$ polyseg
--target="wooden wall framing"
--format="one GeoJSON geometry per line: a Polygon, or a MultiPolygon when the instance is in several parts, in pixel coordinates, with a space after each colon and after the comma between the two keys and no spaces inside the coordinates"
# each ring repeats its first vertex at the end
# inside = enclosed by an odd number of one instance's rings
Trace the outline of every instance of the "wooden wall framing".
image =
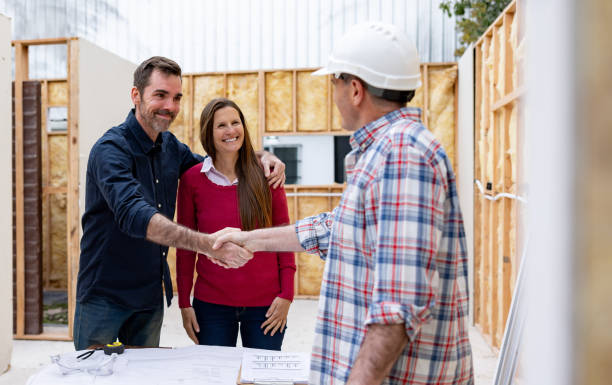
{"type": "MultiPolygon", "coordinates": [[[[252,141],[257,149],[261,149],[264,136],[303,135],[351,135],[342,129],[340,114],[333,102],[332,87],[328,76],[310,76],[316,69],[291,69],[287,70],[271,70],[184,74],[183,79],[183,98],[181,104],[181,112],[171,127],[176,136],[196,152],[204,153],[199,140],[199,120],[202,109],[213,97],[227,97],[235,101],[243,109],[252,141]]],[[[423,121],[437,136],[454,162],[454,150],[457,103],[456,93],[457,63],[422,63],[421,68],[423,85],[417,90],[414,100],[408,105],[423,108],[423,121]]]]}
{"type": "MultiPolygon", "coordinates": [[[[65,193],[67,197],[66,236],[66,243],[69,247],[66,256],[66,265],[71,267],[78,258],[78,230],[79,222],[78,199],[78,149],[74,147],[78,142],[78,78],[76,60],[78,56],[78,39],[57,38],[53,39],[25,40],[12,42],[15,49],[15,136],[16,206],[16,256],[17,324],[14,339],[72,340],[72,316],[74,312],[74,285],[68,285],[69,311],[69,325],[67,334],[51,334],[45,333],[34,335],[24,334],[25,275],[24,260],[23,184],[23,107],[22,102],[23,82],[29,79],[28,60],[28,50],[29,46],[65,44],[67,48],[68,67],[67,74],[68,130],[66,134],[69,138],[67,146],[68,159],[67,170],[68,182],[64,190],[64,186],[54,189],[46,188],[43,192],[43,198],[55,193],[65,193]]],[[[75,278],[68,267],[67,276],[67,282],[73,282],[75,278]]],[[[43,122],[46,121],[45,109],[43,115],[43,122]]],[[[48,88],[49,83],[42,82],[44,86],[48,88]]],[[[43,99],[48,95],[43,92],[43,99]]]]}
{"type": "Polygon", "coordinates": [[[513,1],[478,41],[475,46],[475,167],[474,174],[476,179],[482,183],[484,194],[474,188],[474,320],[493,347],[500,347],[513,292],[520,260],[517,251],[520,241],[519,222],[520,202],[514,199],[502,198],[494,201],[486,198],[495,196],[500,193],[520,194],[520,155],[522,151],[520,144],[521,129],[520,118],[520,98],[523,93],[522,54],[522,36],[517,2],[513,1]]]}

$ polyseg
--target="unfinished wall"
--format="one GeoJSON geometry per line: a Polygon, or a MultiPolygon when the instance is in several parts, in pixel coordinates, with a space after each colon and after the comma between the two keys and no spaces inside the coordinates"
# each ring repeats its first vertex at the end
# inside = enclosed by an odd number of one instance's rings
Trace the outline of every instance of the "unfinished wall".
{"type": "Polygon", "coordinates": [[[520,44],[516,3],[512,2],[475,45],[476,106],[475,119],[475,178],[482,183],[484,194],[475,189],[474,204],[474,274],[475,278],[474,293],[474,321],[494,346],[500,346],[509,309],[520,260],[517,251],[518,240],[517,233],[518,226],[517,215],[520,203],[514,199],[502,198],[494,201],[486,198],[494,197],[501,193],[516,194],[520,193],[518,146],[520,131],[518,116],[520,105],[518,101],[522,93],[520,44]]]}
{"type": "Polygon", "coordinates": [[[67,289],[67,265],[66,261],[67,249],[66,224],[66,198],[68,174],[68,165],[67,132],[49,132],[47,125],[47,114],[49,108],[62,107],[68,107],[68,83],[63,79],[41,81],[42,145],[43,221],[43,284],[45,289],[67,289]]]}
{"type": "MultiPolygon", "coordinates": [[[[351,134],[342,130],[339,113],[332,100],[332,88],[328,76],[312,77],[310,69],[199,74],[186,74],[183,78],[183,88],[184,96],[181,102],[181,112],[170,130],[196,153],[204,154],[200,141],[199,122],[201,110],[214,97],[227,97],[236,101],[243,111],[254,147],[261,149],[264,135],[318,135],[351,134]]],[[[423,108],[424,95],[428,98],[427,106],[432,110],[429,114],[430,129],[437,135],[453,162],[455,150],[455,101],[457,68],[454,63],[444,64],[423,64],[424,81],[419,93],[420,99],[409,104],[423,108]]],[[[318,295],[323,265],[316,257],[301,254],[297,256],[298,272],[296,277],[297,295],[318,295]]],[[[339,197],[288,197],[289,205],[295,204],[303,215],[290,211],[292,221],[319,212],[331,210],[330,204],[339,201],[339,197]]],[[[176,250],[171,248],[168,257],[173,279],[175,275],[176,250]]],[[[333,185],[314,191],[318,194],[331,191],[341,192],[343,188],[333,185]]],[[[292,193],[312,192],[308,186],[291,186],[286,190],[294,189],[292,193]]]]}
{"type": "MultiPolygon", "coordinates": [[[[255,149],[261,148],[263,135],[320,135],[351,134],[342,130],[340,116],[332,101],[332,89],[328,77],[314,77],[310,75],[313,70],[283,70],[274,71],[198,74],[186,74],[183,78],[183,95],[180,112],[170,130],[197,153],[204,153],[199,138],[199,119],[203,107],[214,97],[228,97],[236,101],[244,112],[255,149]]],[[[84,174],[90,145],[107,129],[123,120],[131,105],[129,94],[133,64],[114,58],[92,44],[79,40],[81,64],[79,68],[80,90],[80,141],[79,160],[81,172],[81,187],[85,184],[84,174]],[[95,89],[107,93],[102,96],[106,103],[115,103],[112,109],[105,104],[105,109],[114,114],[100,114],[98,110],[101,96],[91,94],[95,89]],[[113,72],[106,70],[117,67],[113,72]]],[[[47,288],[67,288],[67,275],[65,257],[67,252],[66,227],[68,167],[67,133],[46,134],[43,140],[43,162],[45,169],[43,173],[44,219],[44,258],[45,284],[47,288]]],[[[423,84],[411,105],[424,108],[424,121],[438,137],[454,163],[456,64],[423,64],[423,84]]],[[[322,264],[309,256],[301,256],[301,265],[299,293],[309,295],[318,293],[322,264]]],[[[50,106],[68,106],[68,84],[62,80],[43,81],[43,105],[50,106]]],[[[168,259],[174,280],[176,250],[170,249],[168,259]]],[[[334,206],[322,205],[328,198],[315,197],[313,202],[319,202],[321,211],[330,210],[334,206]]],[[[303,215],[291,217],[295,220],[308,215],[308,197],[304,197],[303,215]]],[[[322,191],[337,191],[338,187],[324,187],[322,191]]],[[[43,114],[43,125],[47,116],[43,114]]]]}
{"type": "MultiPolygon", "coordinates": [[[[342,130],[340,115],[332,99],[332,87],[328,76],[311,76],[313,69],[295,69],[290,70],[197,74],[186,74],[183,78],[183,88],[184,96],[181,102],[181,112],[171,127],[172,132],[196,152],[204,154],[199,138],[199,118],[203,108],[213,97],[227,97],[236,101],[245,115],[255,149],[262,149],[263,135],[294,136],[298,143],[300,135],[348,135],[352,133],[342,130]]],[[[456,63],[425,63],[421,66],[423,77],[423,85],[417,92],[417,97],[409,105],[423,108],[423,121],[441,142],[451,160],[455,164],[456,89],[457,69],[456,63]]],[[[318,295],[323,265],[319,258],[300,253],[297,257],[298,271],[296,278],[297,295],[318,295]]],[[[339,197],[318,196],[288,197],[292,221],[317,213],[331,210],[338,201],[339,197]],[[293,204],[297,211],[292,211],[293,204]]],[[[341,193],[343,186],[332,185],[319,188],[305,186],[287,186],[287,194],[318,194],[341,193]]],[[[170,249],[168,260],[174,280],[176,249],[170,249]]]]}
{"type": "MultiPolygon", "coordinates": [[[[342,130],[340,115],[332,100],[332,88],[328,76],[311,76],[312,69],[296,69],[291,70],[198,74],[185,74],[183,80],[184,96],[181,103],[181,112],[171,127],[172,132],[197,152],[203,152],[199,143],[199,118],[203,108],[213,97],[227,97],[236,101],[244,112],[252,139],[256,148],[260,148],[263,135],[338,134],[346,135],[351,133],[342,130]]],[[[409,105],[423,108],[423,120],[442,143],[451,159],[455,157],[456,84],[457,68],[455,63],[425,63],[421,65],[423,77],[423,85],[417,90],[416,97],[409,105]]]]}
{"type": "MultiPolygon", "coordinates": [[[[291,223],[295,223],[299,219],[324,212],[330,211],[339,204],[341,194],[343,190],[343,185],[332,185],[330,186],[287,186],[286,189],[289,213],[291,223]]],[[[320,289],[323,271],[325,262],[315,255],[304,253],[296,253],[296,263],[297,267],[295,283],[295,294],[305,296],[318,296],[320,289]]]]}
{"type": "MultiPolygon", "coordinates": [[[[12,238],[12,188],[11,183],[3,183],[0,189],[0,242],[3,246],[0,259],[0,375],[6,371],[9,367],[12,349],[13,321],[13,305],[12,300],[13,282],[12,249],[13,245],[12,238]]],[[[11,20],[3,15],[0,15],[0,141],[0,178],[5,181],[10,181],[12,178],[11,153],[12,155],[11,112],[11,20]]]]}

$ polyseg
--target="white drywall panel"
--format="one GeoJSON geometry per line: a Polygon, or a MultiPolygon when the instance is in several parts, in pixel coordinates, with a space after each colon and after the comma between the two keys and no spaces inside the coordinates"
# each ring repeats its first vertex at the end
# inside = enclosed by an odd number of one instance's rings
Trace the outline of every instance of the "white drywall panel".
{"type": "Polygon", "coordinates": [[[94,143],[110,128],[119,124],[124,121],[129,111],[133,106],[130,95],[133,79],[133,73],[137,65],[103,49],[84,39],[79,39],[78,71],[79,79],[79,184],[79,203],[80,213],[84,213],[84,203],[86,172],[89,153],[94,143]]]}
{"type": "Polygon", "coordinates": [[[0,14],[0,180],[6,181],[0,186],[0,244],[2,245],[0,259],[0,375],[6,371],[10,363],[12,349],[13,327],[13,295],[12,274],[13,270],[12,259],[13,252],[12,247],[12,186],[10,182],[12,178],[12,165],[11,156],[12,152],[11,103],[11,19],[0,14]]]}
{"type": "Polygon", "coordinates": [[[470,46],[458,62],[458,114],[456,143],[457,157],[458,193],[463,216],[468,252],[469,284],[470,300],[469,305],[470,321],[473,325],[474,262],[474,136],[474,47],[470,46]]]}

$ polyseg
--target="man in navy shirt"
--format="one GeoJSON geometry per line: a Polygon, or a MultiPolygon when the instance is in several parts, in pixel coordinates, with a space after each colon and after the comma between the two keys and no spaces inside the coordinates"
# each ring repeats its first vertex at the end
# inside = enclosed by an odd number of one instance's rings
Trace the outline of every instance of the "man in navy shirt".
{"type": "MultiPolygon", "coordinates": [[[[182,80],[180,67],[172,60],[161,57],[152,57],[141,64],[134,73],[134,84],[131,95],[135,108],[129,112],[125,122],[107,131],[91,149],[87,168],[85,213],[82,218],[83,234],[81,241],[80,267],[77,284],[77,301],[74,325],[74,343],[77,351],[93,345],[110,343],[118,337],[125,345],[158,347],[163,315],[162,282],[163,280],[168,307],[172,297],[172,286],[167,260],[168,246],[191,250],[206,254],[214,263],[233,268],[240,267],[252,258],[252,252],[231,244],[219,251],[211,249],[217,235],[196,232],[173,222],[178,179],[182,173],[203,160],[167,130],[180,110],[182,80]]],[[[262,153],[261,162],[270,184],[276,186],[284,184],[284,164],[268,153],[262,153]]]]}

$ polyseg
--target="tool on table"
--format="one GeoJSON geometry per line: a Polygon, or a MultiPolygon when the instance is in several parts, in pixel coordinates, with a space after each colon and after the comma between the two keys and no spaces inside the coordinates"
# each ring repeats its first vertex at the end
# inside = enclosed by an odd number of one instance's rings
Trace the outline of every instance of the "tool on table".
{"type": "Polygon", "coordinates": [[[110,344],[106,344],[103,349],[106,355],[110,355],[114,353],[120,354],[124,353],[125,349],[125,345],[124,345],[118,340],[110,344]]]}

